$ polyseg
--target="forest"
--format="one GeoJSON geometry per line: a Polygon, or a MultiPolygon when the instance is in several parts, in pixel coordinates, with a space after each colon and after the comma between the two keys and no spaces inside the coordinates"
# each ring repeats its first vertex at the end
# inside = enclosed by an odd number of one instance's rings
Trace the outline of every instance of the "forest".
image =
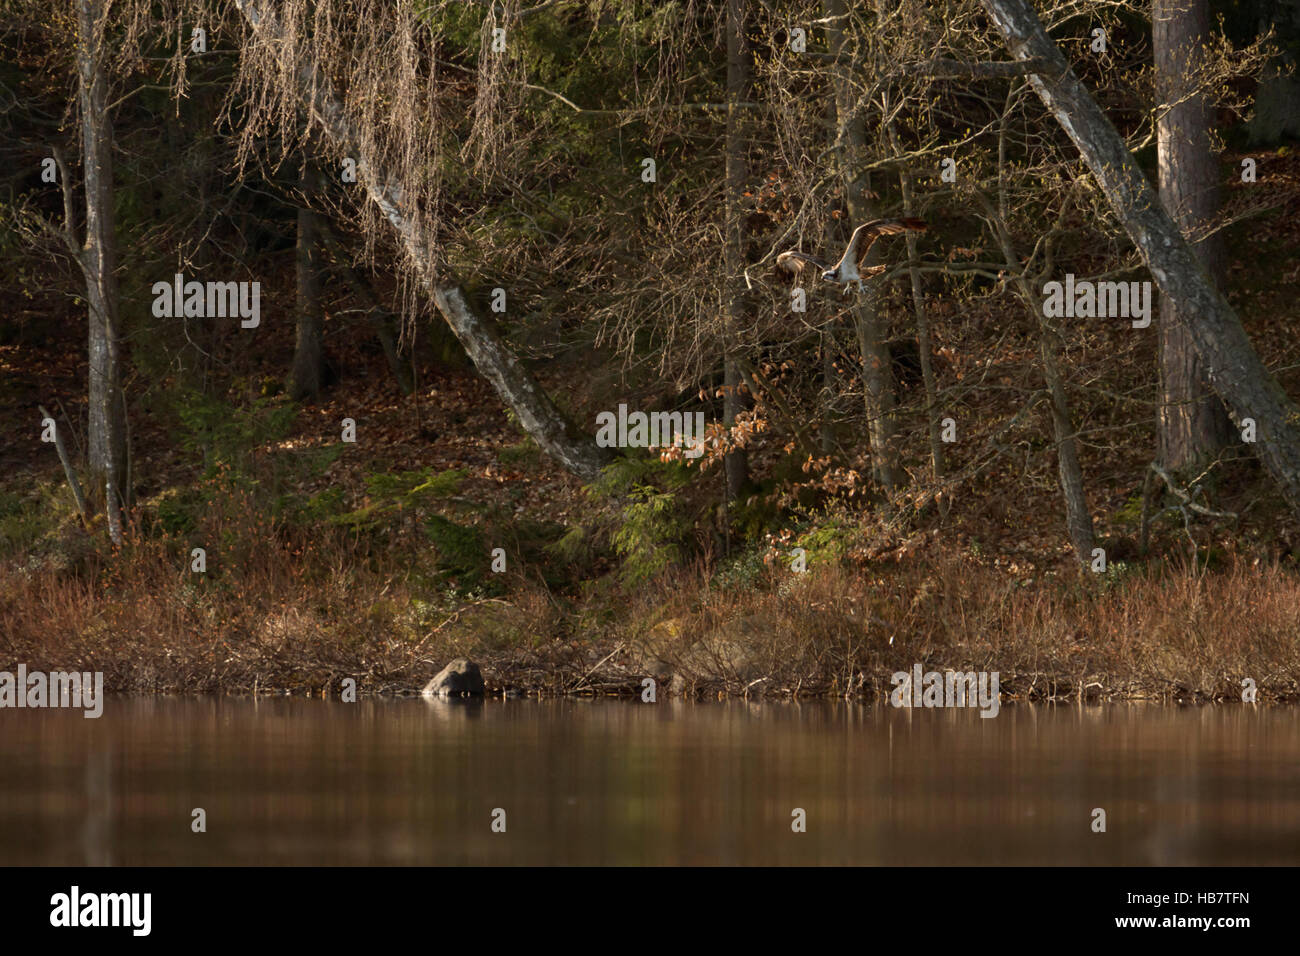
{"type": "Polygon", "coordinates": [[[0,0],[0,410],[0,669],[103,671],[108,691],[330,694],[348,677],[367,695],[411,691],[453,657],[477,661],[493,694],[634,695],[648,678],[679,696],[883,698],[896,670],[998,671],[1006,700],[1197,700],[1300,700],[1300,78],[1300,4],[1293,0],[589,0],[0,0]]]}

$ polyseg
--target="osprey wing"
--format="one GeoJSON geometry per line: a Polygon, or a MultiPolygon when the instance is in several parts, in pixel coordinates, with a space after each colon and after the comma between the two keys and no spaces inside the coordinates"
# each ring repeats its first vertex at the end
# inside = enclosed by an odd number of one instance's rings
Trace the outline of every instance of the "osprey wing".
{"type": "Polygon", "coordinates": [[[819,271],[825,271],[830,268],[828,264],[818,258],[799,251],[787,251],[777,255],[776,262],[777,268],[792,277],[796,277],[802,272],[812,267],[819,271]]]}
{"type": "Polygon", "coordinates": [[[923,220],[911,217],[892,219],[879,219],[860,226],[854,231],[846,255],[856,254],[856,262],[861,263],[876,240],[882,236],[897,234],[909,231],[924,232],[929,228],[923,220]]]}

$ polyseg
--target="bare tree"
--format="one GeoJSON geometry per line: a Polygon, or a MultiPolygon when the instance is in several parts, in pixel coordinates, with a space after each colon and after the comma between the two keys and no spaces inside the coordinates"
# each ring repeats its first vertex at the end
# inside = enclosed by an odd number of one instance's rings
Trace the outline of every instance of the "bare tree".
{"type": "MultiPolygon", "coordinates": [[[[884,320],[879,308],[875,284],[868,284],[852,306],[862,364],[873,478],[888,489],[897,481],[897,451],[894,446],[895,424],[895,388],[884,320]]],[[[844,190],[850,229],[875,217],[870,200],[866,174],[861,168],[867,155],[865,121],[857,107],[858,97],[845,64],[837,63],[834,69],[835,99],[837,110],[836,157],[844,190]]],[[[848,12],[844,0],[825,0],[828,42],[832,56],[838,60],[848,57],[843,24],[848,12]]]]}
{"type": "MultiPolygon", "coordinates": [[[[89,394],[88,449],[91,500],[103,506],[112,540],[121,542],[123,510],[130,505],[126,412],[121,373],[121,340],[113,201],[113,129],[109,110],[105,31],[108,11],[107,0],[77,0],[78,43],[76,55],[86,214],[84,241],[75,255],[86,280],[89,330],[89,394]]],[[[71,186],[63,169],[66,227],[72,236],[71,186]]]]}
{"type": "Polygon", "coordinates": [[[1300,515],[1300,408],[1286,394],[1254,350],[1237,315],[1212,282],[1194,252],[1162,205],[1124,142],[1050,38],[1027,0],[981,0],[1015,59],[1039,61],[1029,82],[1080,152],[1121,223],[1137,247],[1163,294],[1175,303],[1204,366],[1208,380],[1238,423],[1250,418],[1256,425],[1257,453],[1293,510],[1300,515]]]}
{"type": "MultiPolygon", "coordinates": [[[[917,244],[915,234],[909,231],[905,235],[908,258],[908,271],[912,294],[913,309],[917,328],[918,360],[921,368],[925,397],[925,414],[931,461],[932,478],[937,481],[943,476],[944,463],[936,379],[933,368],[929,321],[925,306],[922,277],[918,265],[917,244]]],[[[899,166],[900,189],[903,200],[903,216],[915,215],[912,181],[912,176],[905,166],[899,166]]],[[[889,123],[889,134],[891,146],[896,154],[901,152],[894,122],[889,123]]],[[[943,506],[947,508],[947,498],[943,506]]]]}
{"type": "MultiPolygon", "coordinates": [[[[585,481],[594,480],[613,455],[588,437],[578,437],[566,419],[489,321],[475,311],[461,288],[441,264],[428,211],[417,199],[422,187],[386,164],[375,129],[354,126],[326,73],[310,53],[299,48],[293,30],[286,30],[275,10],[262,0],[236,0],[236,5],[251,28],[251,40],[260,46],[255,62],[266,67],[263,84],[291,84],[293,89],[272,91],[271,98],[305,102],[312,120],[320,127],[335,156],[354,158],[357,177],[372,202],[395,232],[409,266],[479,370],[517,416],[521,426],[547,454],[585,481]]],[[[428,165],[428,156],[407,156],[412,168],[428,165]]],[[[399,72],[414,69],[411,63],[398,63],[399,72]]],[[[410,16],[412,12],[403,8],[399,15],[410,16]]]]}
{"type": "Polygon", "coordinates": [[[325,368],[322,292],[324,262],[321,217],[312,207],[319,177],[310,159],[304,155],[299,180],[300,199],[297,214],[297,237],[295,255],[296,287],[296,335],[295,350],[287,386],[288,395],[296,400],[316,397],[324,386],[325,368]]]}
{"type": "Polygon", "coordinates": [[[1077,431],[1071,416],[1063,377],[1060,368],[1061,335],[1047,318],[1043,299],[1035,285],[1038,276],[1029,276],[1016,251],[1005,221],[987,198],[980,195],[989,227],[1005,259],[1008,274],[1013,275],[1026,309],[1039,328],[1039,351],[1051,412],[1057,455],[1059,480],[1065,506],[1068,532],[1078,563],[1085,568],[1091,559],[1094,542],[1092,516],[1088,508],[1079,452],[1077,431]]]}
{"type": "MultiPolygon", "coordinates": [[[[726,188],[725,265],[727,286],[728,318],[724,335],[724,426],[734,428],[742,406],[741,375],[734,352],[737,344],[737,330],[745,319],[744,243],[741,203],[748,175],[747,161],[748,147],[743,101],[747,99],[750,81],[745,38],[747,0],[727,0],[726,44],[727,48],[727,117],[725,157],[726,188]]],[[[724,460],[728,500],[737,500],[748,480],[747,454],[742,447],[728,453],[724,460]]]]}
{"type": "Polygon", "coordinates": [[[356,268],[326,218],[320,217],[318,222],[324,247],[331,254],[333,270],[340,274],[353,295],[365,306],[368,320],[384,352],[389,367],[402,394],[409,395],[414,391],[414,361],[403,355],[398,339],[398,315],[384,305],[371,282],[356,268]]]}

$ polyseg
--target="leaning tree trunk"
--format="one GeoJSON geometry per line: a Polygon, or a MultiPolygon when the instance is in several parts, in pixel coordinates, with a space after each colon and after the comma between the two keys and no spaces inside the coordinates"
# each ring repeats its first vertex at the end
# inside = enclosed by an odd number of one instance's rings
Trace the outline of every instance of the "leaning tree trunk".
{"type": "MultiPolygon", "coordinates": [[[[724,347],[724,424],[728,429],[735,425],[737,413],[742,409],[741,376],[734,353],[739,329],[743,323],[746,309],[743,276],[744,263],[741,206],[747,171],[747,145],[742,117],[749,83],[749,74],[744,39],[746,0],[727,0],[727,101],[725,171],[727,189],[724,257],[728,300],[724,347]]],[[[724,460],[727,500],[734,501],[741,495],[748,478],[747,454],[743,448],[726,453],[724,460]]]]}
{"type": "MultiPolygon", "coordinates": [[[[1163,112],[1158,121],[1159,188],[1162,204],[1188,238],[1211,226],[1219,208],[1218,165],[1210,143],[1210,106],[1203,92],[1188,90],[1196,59],[1210,38],[1208,0],[1156,0],[1152,14],[1152,33],[1158,95],[1163,112]]],[[[1169,469],[1202,463],[1230,442],[1231,424],[1221,402],[1207,386],[1203,364],[1175,302],[1166,295],[1161,302],[1159,356],[1162,394],[1158,425],[1158,459],[1169,469]]],[[[1225,275],[1225,248],[1218,233],[1206,236],[1192,247],[1209,277],[1218,285],[1225,275]]]]}
{"type": "Polygon", "coordinates": [[[304,155],[299,183],[302,195],[297,213],[296,274],[296,336],[295,349],[287,389],[290,398],[297,400],[316,398],[324,386],[325,368],[322,292],[324,261],[320,216],[312,207],[315,197],[318,178],[310,160],[304,155]]]}
{"type": "Polygon", "coordinates": [[[1279,486],[1291,509],[1300,516],[1300,407],[1289,398],[1255,352],[1237,315],[1224,299],[1156,195],[1121,138],[1047,34],[1028,0],[981,0],[1017,60],[1038,60],[1042,65],[1030,77],[1032,86],[1079,150],[1117,216],[1142,255],[1162,293],[1175,303],[1205,368],[1206,377],[1237,423],[1249,417],[1256,423],[1256,453],[1279,486]]]}
{"type": "MultiPolygon", "coordinates": [[[[523,428],[547,454],[580,478],[592,482],[613,457],[613,451],[597,446],[591,437],[575,435],[566,419],[490,323],[471,308],[460,286],[438,273],[433,239],[410,205],[401,182],[363,147],[363,139],[353,128],[326,76],[306,65],[295,78],[308,110],[339,154],[355,158],[358,178],[397,234],[400,243],[420,281],[433,298],[439,310],[477,368],[516,415],[523,428]]],[[[236,0],[236,4],[258,39],[289,54],[291,41],[272,9],[262,0],[236,0]]]]}
{"type": "Polygon", "coordinates": [[[471,359],[516,414],[524,430],[537,441],[542,449],[567,469],[587,481],[598,478],[601,468],[611,460],[613,453],[596,445],[590,437],[575,438],[564,419],[546,394],[482,316],[470,308],[461,288],[455,285],[430,283],[438,307],[471,359]]]}
{"type": "Polygon", "coordinates": [[[113,200],[113,131],[107,101],[107,75],[103,63],[105,22],[107,17],[106,0],[78,0],[78,87],[83,154],[86,213],[85,238],[79,257],[87,285],[89,374],[88,449],[91,501],[104,507],[111,538],[120,544],[123,511],[130,503],[125,405],[120,366],[121,355],[113,200]]]}
{"type": "MultiPolygon", "coordinates": [[[[896,484],[897,468],[895,441],[895,389],[892,362],[879,309],[876,283],[866,283],[863,293],[858,295],[852,308],[861,356],[873,478],[888,489],[896,484]]],[[[833,73],[837,119],[836,156],[845,190],[850,230],[875,217],[868,195],[866,175],[855,171],[854,166],[863,161],[867,152],[864,122],[853,114],[855,99],[846,64],[837,63],[833,73]]],[[[824,11],[830,22],[827,28],[829,51],[840,61],[846,56],[842,21],[848,10],[844,0],[825,0],[824,11]]],[[[868,266],[874,262],[874,249],[867,260],[868,266]]]]}

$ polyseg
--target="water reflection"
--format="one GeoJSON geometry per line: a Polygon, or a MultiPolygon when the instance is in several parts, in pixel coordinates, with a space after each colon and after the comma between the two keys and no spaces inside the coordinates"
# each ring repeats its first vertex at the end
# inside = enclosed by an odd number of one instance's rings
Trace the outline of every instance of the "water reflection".
{"type": "Polygon", "coordinates": [[[901,710],[843,705],[491,701],[470,705],[409,700],[346,704],[299,700],[109,699],[99,721],[64,711],[0,712],[0,864],[1053,864],[1239,864],[1300,862],[1300,729],[1293,711],[1249,708],[1063,707],[1006,706],[995,720],[968,710],[901,710]],[[206,810],[207,833],[191,832],[192,810],[206,810]],[[807,833],[790,832],[794,809],[806,811],[807,833]],[[1093,833],[1093,808],[1106,810],[1107,833],[1093,833]],[[506,833],[490,829],[496,808],[505,811],[506,833]]]}

